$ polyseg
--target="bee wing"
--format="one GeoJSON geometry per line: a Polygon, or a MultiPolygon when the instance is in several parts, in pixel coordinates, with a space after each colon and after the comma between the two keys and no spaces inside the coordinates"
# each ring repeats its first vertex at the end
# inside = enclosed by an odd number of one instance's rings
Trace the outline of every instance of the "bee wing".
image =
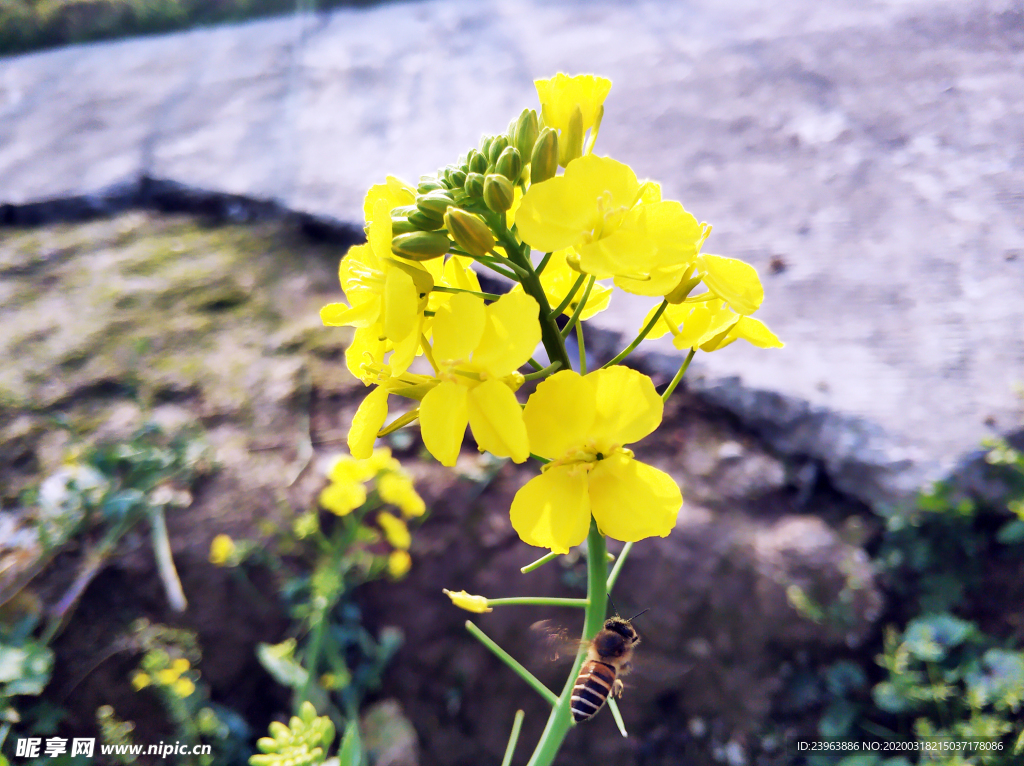
{"type": "Polygon", "coordinates": [[[542,646],[546,657],[550,661],[554,662],[567,659],[574,659],[582,647],[586,647],[589,642],[583,641],[571,637],[567,628],[558,624],[551,620],[541,620],[531,625],[530,629],[542,646]]]}

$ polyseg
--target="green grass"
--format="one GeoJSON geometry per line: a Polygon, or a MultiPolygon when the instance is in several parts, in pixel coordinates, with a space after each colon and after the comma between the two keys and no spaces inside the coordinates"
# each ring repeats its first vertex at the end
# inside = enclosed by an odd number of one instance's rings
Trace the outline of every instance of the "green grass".
{"type": "Polygon", "coordinates": [[[199,26],[295,12],[297,8],[308,10],[321,10],[335,7],[372,4],[372,0],[0,0],[0,56],[44,48],[83,42],[178,30],[199,26]]]}

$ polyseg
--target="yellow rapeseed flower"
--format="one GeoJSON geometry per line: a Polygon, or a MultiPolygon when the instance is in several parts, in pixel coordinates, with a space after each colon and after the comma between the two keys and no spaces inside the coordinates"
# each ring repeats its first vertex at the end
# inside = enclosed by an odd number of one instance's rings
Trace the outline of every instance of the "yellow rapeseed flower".
{"type": "Polygon", "coordinates": [[[159,684],[163,686],[169,686],[178,680],[182,673],[172,667],[161,670],[156,673],[156,679],[159,684]]]}
{"type": "Polygon", "coordinates": [[[386,512],[378,513],[377,521],[390,545],[398,549],[408,549],[411,544],[411,536],[407,526],[404,521],[393,515],[386,512]]]}
{"type": "Polygon", "coordinates": [[[209,556],[209,561],[213,564],[219,566],[223,566],[233,559],[236,553],[236,546],[231,537],[225,534],[221,534],[212,539],[209,556]]]}
{"type": "Polygon", "coordinates": [[[416,491],[412,479],[403,472],[389,472],[380,475],[377,481],[377,491],[382,500],[387,503],[398,507],[406,517],[417,517],[423,515],[426,509],[425,503],[416,491]]]}
{"type": "MultiPolygon", "coordinates": [[[[784,345],[774,333],[761,321],[732,311],[721,299],[708,297],[699,301],[689,301],[676,305],[670,304],[648,335],[648,339],[660,338],[668,332],[673,334],[673,345],[681,350],[695,348],[708,352],[719,350],[737,340],[743,339],[760,348],[780,348],[784,345]]],[[[656,312],[658,307],[653,307],[641,326],[646,326],[656,312]]]]}
{"type": "Polygon", "coordinates": [[[589,155],[570,163],[563,175],[532,185],[524,196],[516,217],[516,224],[520,237],[532,247],[543,252],[573,248],[579,256],[581,270],[598,278],[614,277],[617,286],[629,292],[645,295],[666,295],[676,288],[692,267],[708,230],[677,202],[661,200],[660,186],[651,182],[640,182],[629,166],[607,157],[589,155]]]}
{"type": "Polygon", "coordinates": [[[482,596],[468,594],[465,590],[458,592],[452,592],[443,588],[443,593],[448,595],[454,605],[467,611],[478,613],[485,613],[493,611],[488,605],[488,600],[482,596]]]}
{"type": "Polygon", "coordinates": [[[636,460],[625,445],[642,439],[657,428],[662,419],[663,403],[649,378],[626,367],[614,366],[582,376],[573,371],[560,371],[539,385],[523,412],[532,451],[553,461],[516,493],[511,509],[511,523],[524,542],[563,554],[586,538],[592,515],[603,534],[622,541],[635,541],[652,536],[667,536],[674,527],[683,496],[675,481],[668,474],[636,460]]]}
{"type": "Polygon", "coordinates": [[[564,167],[584,152],[583,137],[587,130],[593,130],[588,146],[592,146],[600,127],[604,109],[603,103],[613,85],[610,80],[592,75],[582,75],[571,77],[559,72],[552,78],[535,80],[535,85],[542,108],[543,125],[559,131],[559,164],[564,167]]]}
{"type": "Polygon", "coordinates": [[[319,497],[320,505],[339,516],[345,516],[365,503],[367,495],[365,487],[362,483],[346,482],[332,482],[329,486],[323,489],[319,497]]]}
{"type": "Polygon", "coordinates": [[[131,681],[133,688],[138,691],[150,685],[152,681],[151,677],[147,674],[143,672],[137,672],[133,674],[131,681]]]}
{"type": "Polygon", "coordinates": [[[177,697],[184,699],[190,696],[196,689],[194,682],[187,678],[181,678],[172,684],[172,690],[177,697]]]}
{"type": "Polygon", "coordinates": [[[395,550],[390,553],[387,565],[389,575],[397,580],[402,577],[410,570],[412,561],[410,554],[404,550],[395,550]]]}
{"type": "Polygon", "coordinates": [[[480,448],[500,457],[508,457],[517,462],[524,462],[530,454],[521,408],[513,391],[523,381],[516,371],[530,358],[541,338],[538,304],[534,298],[523,293],[509,293],[488,306],[477,296],[460,293],[438,311],[433,324],[432,360],[437,368],[436,377],[439,382],[422,397],[419,417],[423,441],[428,450],[445,466],[455,466],[468,423],[480,448]]]}

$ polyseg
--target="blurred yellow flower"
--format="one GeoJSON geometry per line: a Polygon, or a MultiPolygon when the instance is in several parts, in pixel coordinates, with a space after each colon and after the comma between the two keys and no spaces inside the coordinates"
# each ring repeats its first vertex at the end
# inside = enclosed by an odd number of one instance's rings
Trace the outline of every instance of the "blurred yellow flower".
{"type": "Polygon", "coordinates": [[[137,672],[133,674],[131,681],[132,685],[136,691],[138,691],[150,685],[152,681],[149,675],[143,672],[137,672]]]}
{"type": "Polygon", "coordinates": [[[364,484],[348,482],[333,482],[320,493],[319,500],[321,506],[339,516],[345,516],[366,502],[367,494],[364,484]]]}
{"type": "Polygon", "coordinates": [[[393,472],[386,472],[377,479],[377,490],[379,495],[384,502],[398,507],[406,517],[417,517],[423,515],[426,509],[425,503],[416,491],[412,479],[403,473],[393,472]]]}
{"type": "Polygon", "coordinates": [[[443,588],[443,593],[448,595],[454,605],[465,610],[476,613],[485,613],[493,611],[488,605],[488,601],[485,597],[468,594],[465,590],[458,592],[452,592],[443,588]]]}
{"type": "Polygon", "coordinates": [[[378,524],[384,532],[387,540],[394,548],[403,549],[408,549],[411,544],[411,536],[407,526],[404,521],[391,514],[386,512],[378,513],[377,520],[378,524]]]}
{"type": "Polygon", "coordinates": [[[182,699],[189,697],[195,690],[195,685],[189,678],[180,678],[172,685],[172,689],[175,695],[182,699]]]}
{"type": "Polygon", "coordinates": [[[396,579],[400,578],[406,574],[410,569],[412,563],[410,554],[404,550],[396,550],[391,552],[388,558],[388,571],[390,576],[396,579]]]}
{"type": "Polygon", "coordinates": [[[210,549],[209,560],[212,564],[219,566],[223,566],[233,559],[237,551],[236,546],[231,537],[225,534],[219,534],[212,540],[210,549]]]}

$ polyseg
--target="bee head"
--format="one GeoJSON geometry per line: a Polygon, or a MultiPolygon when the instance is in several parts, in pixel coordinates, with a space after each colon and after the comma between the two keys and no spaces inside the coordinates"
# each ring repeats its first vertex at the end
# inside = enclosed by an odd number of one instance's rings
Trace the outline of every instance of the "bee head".
{"type": "Polygon", "coordinates": [[[607,619],[604,625],[604,629],[611,631],[621,636],[632,644],[639,641],[639,636],[629,621],[617,616],[607,619]]]}

